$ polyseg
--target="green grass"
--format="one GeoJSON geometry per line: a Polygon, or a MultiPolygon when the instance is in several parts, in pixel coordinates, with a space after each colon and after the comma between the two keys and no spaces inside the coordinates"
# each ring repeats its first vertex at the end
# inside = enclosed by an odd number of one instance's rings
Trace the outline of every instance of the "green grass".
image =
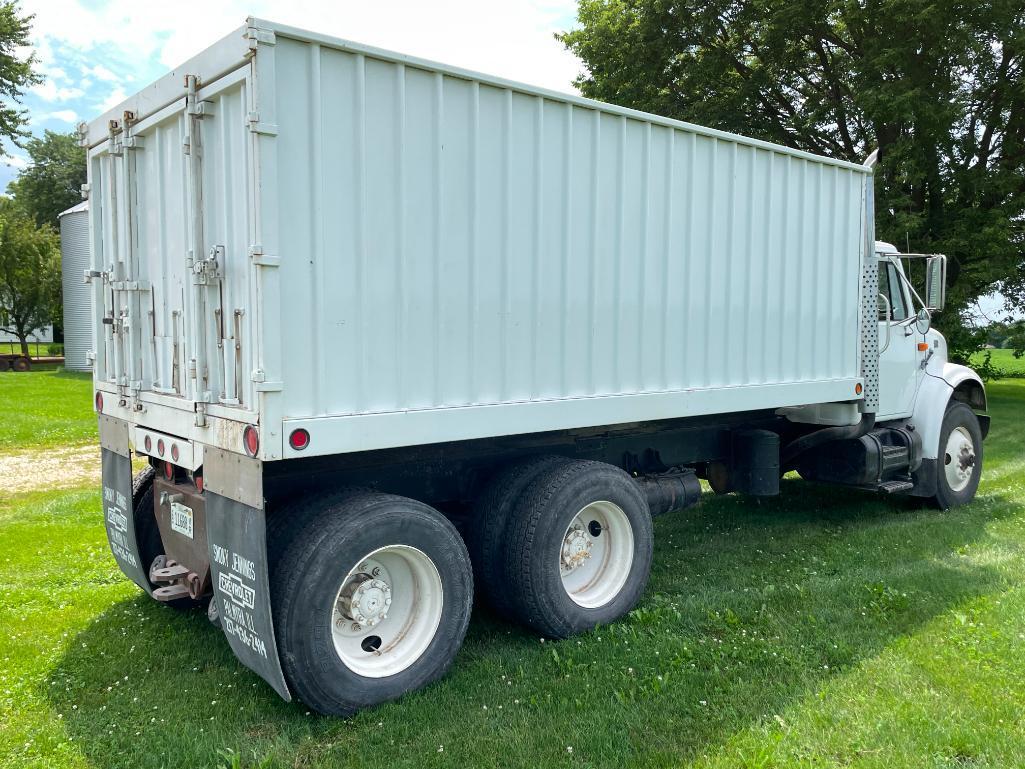
{"type": "Polygon", "coordinates": [[[990,385],[992,421],[981,493],[971,506],[943,513],[897,500],[788,481],[777,499],[709,498],[695,509],[659,519],[651,585],[639,608],[622,622],[553,644],[478,611],[450,676],[432,687],[345,721],[309,715],[303,705],[282,703],[263,682],[235,661],[221,634],[199,614],[180,615],[147,599],[118,572],[106,548],[96,492],[39,493],[0,501],[0,763],[9,767],[441,767],[452,766],[717,767],[1013,767],[1025,763],[1025,394],[1025,380],[990,385]]]}
{"type": "Polygon", "coordinates": [[[54,447],[85,443],[97,440],[97,419],[92,406],[91,374],[57,371],[31,371],[22,373],[0,372],[0,454],[17,449],[54,447]]]}
{"type": "Polygon", "coordinates": [[[1025,377],[1025,357],[1015,358],[1012,349],[992,349],[973,354],[971,361],[974,366],[982,366],[987,353],[991,354],[991,364],[999,373],[1003,377],[1025,377]]]}

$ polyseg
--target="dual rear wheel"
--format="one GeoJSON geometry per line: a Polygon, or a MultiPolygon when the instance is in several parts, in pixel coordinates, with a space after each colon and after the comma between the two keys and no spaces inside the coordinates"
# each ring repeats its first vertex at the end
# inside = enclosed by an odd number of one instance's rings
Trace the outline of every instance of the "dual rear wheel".
{"type": "Polygon", "coordinates": [[[307,705],[323,713],[342,715],[391,699],[435,681],[448,671],[465,635],[470,617],[475,569],[479,584],[500,611],[549,637],[564,637],[616,619],[635,607],[646,585],[652,554],[651,521],[646,502],[627,474],[606,464],[537,457],[501,472],[480,497],[469,533],[470,552],[452,524],[439,511],[411,499],[377,492],[353,491],[305,503],[296,515],[275,516],[292,524],[271,529],[271,584],[275,629],[284,673],[292,689],[307,705]]]}

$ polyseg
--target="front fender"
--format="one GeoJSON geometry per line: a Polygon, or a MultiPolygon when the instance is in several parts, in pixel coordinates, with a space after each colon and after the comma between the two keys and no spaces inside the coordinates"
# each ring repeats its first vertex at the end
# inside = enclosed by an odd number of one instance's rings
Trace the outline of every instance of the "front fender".
{"type": "MultiPolygon", "coordinates": [[[[979,375],[968,367],[947,362],[929,365],[919,387],[912,416],[910,421],[923,440],[923,459],[934,459],[938,458],[940,432],[948,404],[951,399],[964,401],[975,411],[985,411],[987,407],[985,388],[979,375]]],[[[980,414],[980,425],[984,438],[988,432],[989,418],[980,414]]]]}
{"type": "Polygon", "coordinates": [[[940,432],[947,405],[954,391],[953,387],[944,378],[928,373],[922,379],[918,391],[910,423],[922,438],[923,459],[934,460],[938,457],[940,432]]]}
{"type": "Polygon", "coordinates": [[[980,376],[972,369],[966,366],[947,362],[943,364],[941,376],[953,389],[955,398],[964,401],[975,411],[987,411],[987,399],[984,385],[980,376]]]}

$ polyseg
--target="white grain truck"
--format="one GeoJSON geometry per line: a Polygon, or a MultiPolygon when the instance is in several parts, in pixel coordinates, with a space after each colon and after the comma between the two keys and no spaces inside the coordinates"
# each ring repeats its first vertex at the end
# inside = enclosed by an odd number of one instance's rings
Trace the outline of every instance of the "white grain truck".
{"type": "Polygon", "coordinates": [[[695,503],[705,477],[715,491],[771,496],[789,469],[810,480],[961,504],[976,494],[988,421],[984,388],[974,371],[947,362],[944,338],[930,327],[930,311],[943,306],[944,257],[921,256],[928,287],[916,293],[904,267],[913,256],[873,241],[872,169],[622,108],[518,84],[251,18],[244,26],[80,131],[88,149],[96,400],[102,446],[104,515],[112,550],[123,572],[154,598],[182,608],[206,602],[236,655],[286,699],[297,696],[318,712],[344,714],[400,695],[442,676],[462,644],[475,588],[501,613],[553,638],[619,619],[642,597],[652,558],[652,516],[695,503]],[[131,456],[147,457],[150,468],[133,482],[131,456]]]}

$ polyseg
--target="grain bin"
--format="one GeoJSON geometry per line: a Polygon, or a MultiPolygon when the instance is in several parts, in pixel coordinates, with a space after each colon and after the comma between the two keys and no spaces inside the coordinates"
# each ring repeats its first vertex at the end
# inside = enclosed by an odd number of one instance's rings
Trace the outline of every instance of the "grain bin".
{"type": "Polygon", "coordinates": [[[61,240],[64,325],[65,369],[73,371],[87,371],[91,369],[91,363],[87,356],[92,344],[91,315],[92,298],[90,289],[83,279],[84,271],[88,269],[90,260],[88,217],[89,203],[84,201],[64,211],[59,215],[61,240]]]}

